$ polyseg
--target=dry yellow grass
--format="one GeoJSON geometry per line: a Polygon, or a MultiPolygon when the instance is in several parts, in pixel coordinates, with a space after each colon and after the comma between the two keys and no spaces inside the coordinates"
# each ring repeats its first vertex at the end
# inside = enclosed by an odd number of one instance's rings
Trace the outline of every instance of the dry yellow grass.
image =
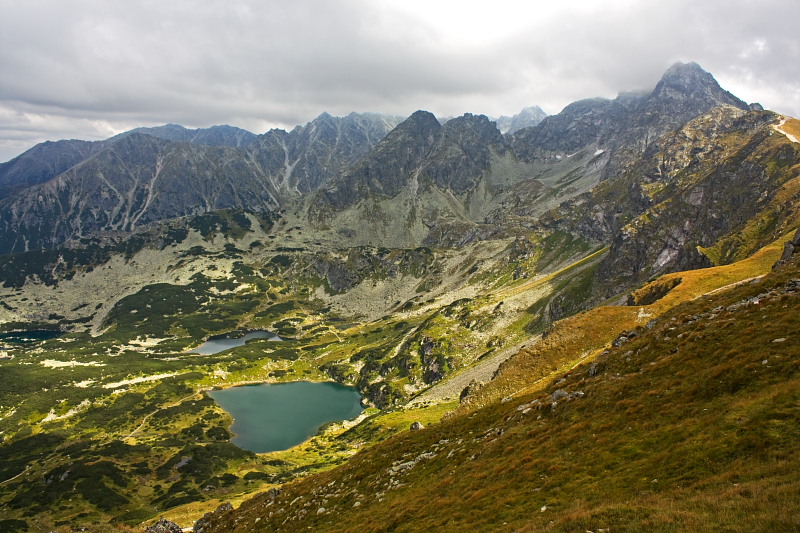
{"type": "Polygon", "coordinates": [[[796,320],[800,305],[800,293],[792,285],[800,272],[796,261],[756,282],[685,302],[638,336],[598,359],[596,373],[585,365],[541,393],[489,406],[413,433],[406,432],[358,455],[341,468],[285,486],[274,502],[264,496],[244,503],[237,513],[223,517],[209,533],[267,531],[405,532],[426,531],[626,531],[797,531],[800,527],[797,441],[800,437],[800,364],[796,320]],[[742,304],[760,294],[759,304],[742,304]]]}
{"type": "Polygon", "coordinates": [[[784,124],[783,123],[782,129],[791,135],[800,140],[800,120],[793,118],[788,118],[784,124]]]}
{"type": "Polygon", "coordinates": [[[669,291],[665,296],[649,305],[637,306],[606,306],[595,308],[557,322],[552,332],[536,345],[522,350],[503,364],[498,371],[496,377],[460,407],[459,412],[474,410],[505,397],[531,393],[542,388],[552,376],[565,372],[581,362],[591,360],[610,344],[622,331],[635,329],[679,304],[696,299],[704,295],[768,273],[781,254],[784,242],[795,233],[790,232],[746,259],[729,265],[665,275],[637,291],[633,295],[646,292],[655,286],[679,279],[680,283],[669,291]]]}

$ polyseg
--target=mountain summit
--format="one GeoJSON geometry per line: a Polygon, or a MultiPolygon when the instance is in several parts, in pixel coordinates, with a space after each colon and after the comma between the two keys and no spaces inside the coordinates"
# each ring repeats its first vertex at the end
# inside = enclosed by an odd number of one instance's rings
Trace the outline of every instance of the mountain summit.
{"type": "Polygon", "coordinates": [[[750,106],[721,88],[712,75],[695,63],[678,63],[669,68],[649,95],[622,94],[615,99],[592,98],[572,103],[557,115],[543,117],[540,108],[529,108],[516,117],[523,123],[540,122],[503,136],[497,125],[482,115],[467,114],[441,125],[431,113],[420,110],[407,118],[355,113],[341,119],[324,112],[312,121],[289,132],[275,129],[258,136],[225,125],[193,131],[174,124],[134,130],[106,141],[85,145],[61,141],[56,150],[37,147],[0,168],[0,253],[47,248],[111,231],[131,232],[143,224],[227,208],[269,212],[287,208],[310,214],[306,220],[317,228],[353,234],[354,227],[371,230],[363,234],[363,244],[385,245],[384,236],[405,234],[395,226],[402,217],[402,228],[413,228],[398,245],[455,243],[508,230],[507,206],[515,205],[519,212],[538,214],[628,170],[656,140],[719,105],[746,111],[750,106]],[[356,204],[369,197],[381,204],[364,207],[356,204]],[[101,209],[92,206],[101,200],[101,209]]]}
{"type": "Polygon", "coordinates": [[[647,99],[643,109],[648,113],[671,113],[677,116],[681,122],[685,122],[688,116],[696,116],[715,106],[722,105],[729,105],[744,110],[748,109],[749,105],[722,88],[711,74],[703,69],[696,62],[684,63],[679,62],[670,67],[663,76],[647,99]]]}

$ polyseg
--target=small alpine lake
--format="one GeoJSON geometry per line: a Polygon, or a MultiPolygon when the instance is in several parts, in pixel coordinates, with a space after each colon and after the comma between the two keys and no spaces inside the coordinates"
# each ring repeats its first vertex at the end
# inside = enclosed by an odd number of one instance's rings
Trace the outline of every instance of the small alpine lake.
{"type": "Polygon", "coordinates": [[[271,341],[280,341],[284,340],[271,332],[262,330],[248,332],[243,335],[236,336],[235,332],[231,334],[227,334],[210,338],[198,347],[188,351],[188,353],[196,353],[204,355],[210,355],[236,347],[245,345],[250,339],[267,339],[271,341]]]}
{"type": "Polygon", "coordinates": [[[299,381],[287,383],[248,385],[209,391],[208,395],[235,419],[230,429],[235,435],[231,441],[242,448],[257,453],[285,450],[303,442],[315,434],[325,423],[349,420],[362,413],[361,396],[355,389],[333,382],[313,382],[299,381]]]}
{"type": "Polygon", "coordinates": [[[13,331],[0,333],[0,343],[5,343],[17,345],[21,345],[32,344],[46,340],[52,339],[62,335],[62,331],[53,330],[33,329],[35,330],[13,331]]]}

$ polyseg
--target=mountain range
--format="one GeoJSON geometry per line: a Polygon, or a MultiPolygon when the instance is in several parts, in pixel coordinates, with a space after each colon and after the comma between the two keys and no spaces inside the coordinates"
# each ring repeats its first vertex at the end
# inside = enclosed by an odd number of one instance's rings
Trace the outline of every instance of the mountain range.
{"type": "Polygon", "coordinates": [[[774,510],[776,529],[792,526],[795,484],[786,474],[797,415],[794,400],[798,255],[800,236],[800,122],[735,98],[695,62],[670,66],[651,91],[577,101],[549,117],[537,106],[498,120],[474,113],[442,120],[422,109],[405,118],[364,112],[336,118],[325,112],[304,126],[257,135],[228,126],[191,130],[175,124],[133,130],[99,142],[68,140],[39,144],[0,167],[0,332],[54,330],[62,336],[37,344],[0,346],[0,367],[10,378],[0,385],[0,503],[13,510],[0,532],[79,527],[100,531],[112,519],[122,531],[164,515],[194,525],[194,531],[447,531],[467,527],[496,531],[700,530],[709,519],[721,530],[753,530],[774,510]],[[229,417],[203,392],[211,387],[301,379],[337,381],[358,389],[370,411],[360,424],[329,427],[297,449],[257,457],[229,443],[229,417]],[[217,355],[197,356],[188,350],[208,337],[265,328],[285,339],[279,347],[256,342],[217,355]],[[750,499],[762,506],[748,522],[733,503],[750,499]],[[760,486],[753,471],[777,483],[771,488],[760,486]]]}

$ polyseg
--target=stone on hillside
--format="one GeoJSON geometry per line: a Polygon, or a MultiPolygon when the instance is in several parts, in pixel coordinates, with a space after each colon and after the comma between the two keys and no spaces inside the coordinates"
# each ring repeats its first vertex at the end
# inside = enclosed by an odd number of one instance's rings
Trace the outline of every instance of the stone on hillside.
{"type": "Polygon", "coordinates": [[[469,383],[462,391],[459,398],[460,403],[464,403],[467,397],[475,393],[483,387],[483,383],[476,381],[478,380],[472,379],[469,383]]]}
{"type": "Polygon", "coordinates": [[[555,402],[561,399],[566,398],[570,395],[569,394],[568,392],[562,389],[558,389],[551,394],[551,399],[554,403],[555,402]]]}
{"type": "Polygon", "coordinates": [[[416,421],[411,424],[410,429],[413,431],[418,431],[424,428],[424,425],[419,422],[420,421],[416,421]]]}
{"type": "MultiPolygon", "coordinates": [[[[218,516],[226,512],[233,510],[233,506],[229,501],[219,505],[215,511],[204,514],[200,519],[196,521],[192,529],[193,533],[203,533],[212,517],[218,516]]],[[[177,531],[181,531],[180,527],[177,531]]]]}
{"type": "Polygon", "coordinates": [[[626,342],[630,340],[628,336],[624,334],[619,334],[621,335],[612,342],[612,346],[617,347],[619,347],[626,342]]]}
{"type": "Polygon", "coordinates": [[[145,529],[145,533],[182,533],[182,528],[177,524],[173,522],[166,520],[162,516],[156,524],[145,529]]]}
{"type": "Polygon", "coordinates": [[[785,243],[783,252],[779,260],[773,265],[773,269],[777,268],[787,263],[792,257],[792,256],[800,251],[800,229],[798,229],[793,238],[785,243]]]}

